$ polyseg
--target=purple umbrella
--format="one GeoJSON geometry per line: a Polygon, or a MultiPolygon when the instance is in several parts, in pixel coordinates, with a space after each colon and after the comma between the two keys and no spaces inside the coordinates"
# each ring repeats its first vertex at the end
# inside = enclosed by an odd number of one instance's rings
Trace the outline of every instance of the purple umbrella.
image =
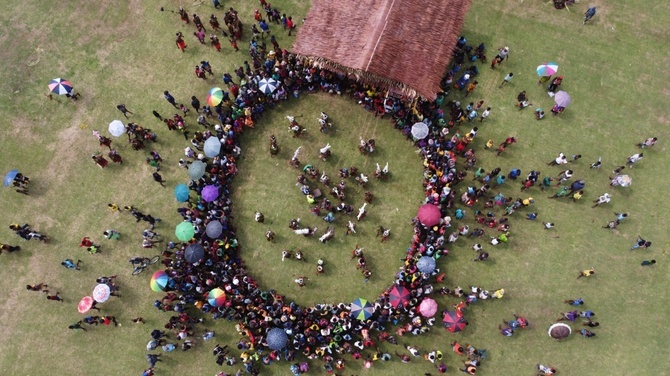
{"type": "Polygon", "coordinates": [[[561,107],[567,107],[571,102],[571,98],[570,96],[567,92],[563,91],[558,91],[554,97],[555,101],[556,104],[561,107]]]}
{"type": "Polygon", "coordinates": [[[211,202],[217,199],[219,195],[219,191],[217,187],[213,185],[208,185],[203,188],[203,189],[201,193],[202,199],[207,202],[211,202]]]}

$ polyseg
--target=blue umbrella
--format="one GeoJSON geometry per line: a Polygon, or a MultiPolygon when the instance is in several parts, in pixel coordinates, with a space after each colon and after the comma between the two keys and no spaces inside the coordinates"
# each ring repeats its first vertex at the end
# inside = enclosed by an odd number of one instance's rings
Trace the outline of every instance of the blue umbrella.
{"type": "Polygon", "coordinates": [[[203,150],[206,156],[210,158],[212,158],[218,156],[221,148],[221,143],[219,139],[215,136],[210,136],[204,143],[203,150]]]}
{"type": "Polygon", "coordinates": [[[272,78],[265,78],[259,81],[259,90],[263,93],[267,95],[272,94],[277,88],[279,83],[275,80],[272,78]]]}
{"type": "Polygon", "coordinates": [[[188,201],[190,194],[189,188],[184,184],[180,184],[175,187],[174,194],[175,197],[178,202],[184,202],[188,201]]]}
{"type": "Polygon", "coordinates": [[[286,333],[283,329],[279,328],[273,328],[268,331],[266,337],[266,341],[271,350],[280,350],[284,348],[288,343],[288,337],[286,333]]]}
{"type": "Polygon", "coordinates": [[[436,263],[434,258],[426,256],[422,256],[417,263],[417,266],[420,271],[427,274],[433,272],[436,266],[436,263]]]}
{"type": "Polygon", "coordinates": [[[217,220],[208,223],[206,227],[206,232],[207,236],[213,239],[215,239],[219,237],[222,233],[223,229],[221,222],[217,220]]]}
{"type": "Polygon", "coordinates": [[[16,176],[18,175],[19,171],[20,170],[15,169],[10,171],[5,175],[4,181],[4,185],[5,187],[10,186],[13,182],[16,176]]]}

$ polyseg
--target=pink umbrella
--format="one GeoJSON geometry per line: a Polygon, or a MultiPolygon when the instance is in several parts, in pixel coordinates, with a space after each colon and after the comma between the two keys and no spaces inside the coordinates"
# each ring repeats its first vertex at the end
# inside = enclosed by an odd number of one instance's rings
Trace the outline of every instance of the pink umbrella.
{"type": "Polygon", "coordinates": [[[436,301],[430,298],[425,298],[421,303],[419,307],[419,312],[422,316],[427,317],[432,317],[436,314],[438,307],[436,301]]]}
{"type": "Polygon", "coordinates": [[[203,189],[201,193],[202,198],[204,201],[211,202],[217,199],[219,195],[219,191],[217,187],[213,185],[208,185],[203,188],[203,189]]]}
{"type": "Polygon", "coordinates": [[[94,300],[91,296],[84,296],[78,304],[78,312],[83,314],[90,310],[93,306],[94,300]]]}
{"type": "Polygon", "coordinates": [[[439,207],[435,205],[430,204],[426,204],[421,206],[418,212],[417,216],[420,222],[425,226],[430,227],[438,224],[441,217],[441,213],[439,207]]]}

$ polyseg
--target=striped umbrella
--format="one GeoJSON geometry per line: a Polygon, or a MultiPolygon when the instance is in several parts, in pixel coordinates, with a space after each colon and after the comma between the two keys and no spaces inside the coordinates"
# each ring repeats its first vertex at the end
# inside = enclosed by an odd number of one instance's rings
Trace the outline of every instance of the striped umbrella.
{"type": "Polygon", "coordinates": [[[409,290],[402,286],[395,285],[389,294],[390,304],[391,302],[392,307],[396,308],[400,305],[403,305],[409,302],[411,294],[409,290]]]}
{"type": "Polygon", "coordinates": [[[61,78],[57,78],[51,80],[48,86],[51,93],[54,93],[60,95],[64,95],[69,93],[73,90],[72,85],[69,81],[61,78]]]}
{"type": "Polygon", "coordinates": [[[456,311],[448,311],[444,313],[443,322],[446,330],[454,333],[462,331],[467,324],[467,322],[463,316],[458,314],[456,311]]]}
{"type": "Polygon", "coordinates": [[[550,63],[543,64],[537,67],[537,72],[538,76],[542,77],[544,76],[548,77],[553,75],[557,73],[558,69],[558,65],[557,64],[553,62],[548,62],[550,63]]]}
{"type": "Polygon", "coordinates": [[[212,106],[214,107],[219,105],[222,101],[224,95],[222,89],[217,87],[215,87],[210,90],[206,100],[207,100],[208,105],[212,106]]]}
{"type": "Polygon", "coordinates": [[[161,292],[164,290],[168,283],[169,278],[165,271],[159,270],[154,273],[150,281],[150,286],[153,291],[157,292],[161,292]]]}
{"type": "Polygon", "coordinates": [[[365,299],[357,298],[351,305],[351,311],[350,316],[359,320],[363,321],[369,319],[373,315],[374,311],[374,306],[365,299]]]}
{"type": "Polygon", "coordinates": [[[224,291],[223,290],[219,288],[214,288],[216,289],[211,290],[208,295],[208,301],[211,306],[216,307],[220,307],[224,304],[226,300],[226,296],[224,291]]]}
{"type": "Polygon", "coordinates": [[[259,90],[263,93],[267,95],[272,94],[277,88],[279,83],[275,80],[272,78],[265,78],[260,81],[259,82],[259,90]]]}

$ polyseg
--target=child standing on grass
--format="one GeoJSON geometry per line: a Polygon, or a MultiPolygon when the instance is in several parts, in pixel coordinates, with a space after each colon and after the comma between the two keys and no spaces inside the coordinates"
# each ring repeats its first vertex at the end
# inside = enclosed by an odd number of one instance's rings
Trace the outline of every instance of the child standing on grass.
{"type": "Polygon", "coordinates": [[[510,82],[513,77],[513,73],[511,72],[504,77],[504,78],[499,87],[500,88],[501,88],[506,84],[510,82]]]}

